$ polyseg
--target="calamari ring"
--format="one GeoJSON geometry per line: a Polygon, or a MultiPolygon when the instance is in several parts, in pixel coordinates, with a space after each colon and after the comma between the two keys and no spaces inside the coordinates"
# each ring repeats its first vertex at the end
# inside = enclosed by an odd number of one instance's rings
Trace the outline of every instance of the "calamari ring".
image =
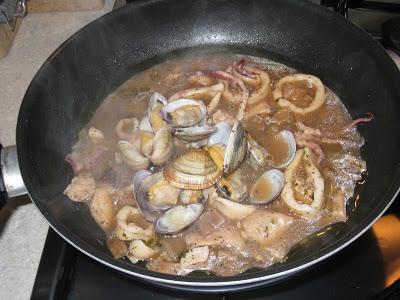
{"type": "Polygon", "coordinates": [[[316,214],[321,208],[323,203],[324,197],[323,198],[324,190],[324,180],[319,171],[310,158],[312,154],[310,149],[307,147],[297,151],[294,159],[288,167],[285,172],[285,184],[281,194],[282,199],[287,206],[294,211],[299,214],[305,216],[312,216],[316,214]],[[311,177],[313,182],[314,192],[313,198],[311,204],[300,203],[296,200],[294,190],[293,182],[295,178],[295,174],[302,160],[304,160],[304,166],[307,176],[311,177]]]}
{"type": "Polygon", "coordinates": [[[312,75],[302,74],[292,74],[294,75],[289,75],[282,78],[278,81],[275,88],[273,92],[273,97],[277,102],[279,106],[283,107],[287,107],[291,110],[296,113],[302,114],[306,114],[316,110],[325,102],[325,89],[321,81],[318,77],[312,75]],[[305,79],[309,83],[316,87],[316,92],[313,100],[308,107],[302,108],[297,106],[287,99],[283,97],[282,89],[282,85],[289,82],[300,81],[305,79]]]}

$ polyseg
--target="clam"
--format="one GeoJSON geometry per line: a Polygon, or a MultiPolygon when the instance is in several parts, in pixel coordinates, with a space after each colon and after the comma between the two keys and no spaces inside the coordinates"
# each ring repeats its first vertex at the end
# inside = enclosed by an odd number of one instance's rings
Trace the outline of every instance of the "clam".
{"type": "Polygon", "coordinates": [[[166,167],[164,171],[164,176],[166,180],[170,182],[170,184],[176,187],[184,189],[204,189],[212,186],[221,178],[222,174],[221,170],[217,166],[215,162],[211,158],[209,154],[206,150],[193,148],[180,156],[166,167]]]}
{"type": "Polygon", "coordinates": [[[141,153],[145,155],[146,157],[150,157],[152,153],[153,149],[153,141],[154,135],[152,132],[144,131],[143,131],[140,137],[140,149],[141,153]]]}
{"type": "Polygon", "coordinates": [[[140,169],[144,169],[148,168],[150,164],[150,160],[146,157],[142,155],[142,154],[136,146],[126,141],[122,140],[118,142],[118,147],[120,150],[122,154],[123,159],[128,166],[132,168],[137,170],[140,169]]]}
{"type": "Polygon", "coordinates": [[[138,197],[138,192],[142,183],[146,177],[147,177],[153,174],[150,171],[146,170],[141,170],[137,171],[133,179],[133,192],[136,202],[138,208],[142,216],[148,221],[152,222],[161,214],[158,212],[151,212],[148,207],[147,203],[142,201],[142,197],[140,202],[139,204],[138,197]]]}
{"type": "Polygon", "coordinates": [[[175,136],[180,139],[189,142],[195,142],[203,140],[207,138],[215,132],[217,131],[217,127],[184,127],[180,128],[177,128],[174,133],[175,136]]]}
{"type": "Polygon", "coordinates": [[[134,182],[134,190],[137,204],[144,218],[149,221],[154,221],[161,213],[161,211],[165,210],[175,205],[178,201],[180,190],[168,183],[163,177],[162,171],[149,175],[148,175],[142,171],[139,172],[135,175],[134,182]]]}
{"type": "Polygon", "coordinates": [[[143,131],[152,132],[153,132],[153,129],[150,123],[149,117],[148,116],[144,116],[146,117],[143,117],[139,124],[139,130],[143,131]]]}
{"type": "Polygon", "coordinates": [[[152,163],[156,165],[161,165],[165,163],[171,156],[173,152],[174,145],[172,136],[170,128],[162,128],[157,131],[153,139],[152,144],[153,145],[152,150],[153,148],[150,158],[152,163]]]}
{"type": "MultiPolygon", "coordinates": [[[[148,111],[148,115],[149,121],[154,132],[157,132],[159,129],[167,127],[167,125],[163,119],[161,115],[161,110],[168,102],[164,96],[161,94],[156,92],[154,93],[153,93],[149,101],[148,111]]],[[[145,125],[144,123],[143,126],[145,125]]]]}
{"type": "Polygon", "coordinates": [[[197,220],[203,211],[204,207],[202,203],[196,203],[194,204],[184,205],[180,205],[170,209],[155,221],[154,225],[155,231],[161,234],[171,234],[176,233],[182,230],[197,220]]]}
{"type": "Polygon", "coordinates": [[[229,175],[240,166],[245,157],[247,153],[247,144],[246,133],[240,121],[236,121],[232,128],[229,139],[228,144],[226,148],[224,159],[223,169],[224,175],[228,176],[229,175]]]}
{"type": "Polygon", "coordinates": [[[226,178],[224,177],[219,180],[216,185],[219,192],[225,197],[231,200],[236,202],[240,202],[243,201],[247,194],[247,186],[243,183],[241,175],[239,170],[236,170],[234,173],[227,177],[226,178]]]}
{"type": "Polygon", "coordinates": [[[192,127],[196,125],[205,120],[207,113],[206,107],[202,101],[189,99],[181,99],[171,102],[164,106],[161,110],[161,114],[164,120],[172,127],[192,127]]]}
{"type": "Polygon", "coordinates": [[[287,167],[293,160],[295,156],[296,152],[296,142],[294,136],[291,132],[286,130],[279,131],[278,138],[282,139],[287,146],[288,152],[287,156],[284,161],[279,164],[272,164],[273,167],[278,169],[287,167]]]}
{"type": "Polygon", "coordinates": [[[274,169],[269,170],[262,174],[252,187],[250,193],[250,202],[254,204],[265,204],[269,203],[279,196],[282,190],[285,183],[285,176],[281,171],[274,169]]]}
{"type": "Polygon", "coordinates": [[[248,134],[247,137],[247,142],[251,164],[256,167],[262,167],[266,165],[267,161],[271,159],[270,155],[265,148],[258,144],[257,141],[248,134]]]}
{"type": "Polygon", "coordinates": [[[228,144],[229,138],[231,131],[231,126],[226,122],[220,122],[214,125],[218,129],[209,137],[208,142],[208,146],[211,146],[220,143],[224,144],[225,146],[228,144]]]}
{"type": "Polygon", "coordinates": [[[181,204],[190,204],[203,202],[203,203],[207,200],[208,196],[208,194],[207,190],[191,190],[187,189],[189,190],[182,190],[179,197],[179,200],[181,204]]]}
{"type": "Polygon", "coordinates": [[[209,153],[209,154],[212,159],[220,170],[223,171],[223,166],[226,148],[224,144],[220,143],[203,148],[209,153]]]}

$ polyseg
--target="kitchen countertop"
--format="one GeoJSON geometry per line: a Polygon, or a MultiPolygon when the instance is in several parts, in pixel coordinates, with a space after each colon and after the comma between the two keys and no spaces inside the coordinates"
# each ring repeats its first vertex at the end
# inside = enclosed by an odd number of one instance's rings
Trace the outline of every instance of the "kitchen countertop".
{"type": "MultiPolygon", "coordinates": [[[[0,60],[0,77],[2,81],[0,92],[0,142],[5,146],[15,144],[15,130],[19,108],[25,92],[32,78],[44,61],[60,44],[76,31],[113,8],[114,0],[106,0],[103,10],[94,11],[45,13],[29,14],[24,18],[8,55],[0,60]]],[[[30,202],[28,197],[24,196],[10,200],[0,212],[0,280],[1,284],[0,299],[26,299],[30,298],[31,293],[48,228],[47,222],[41,215],[37,208],[30,202]]]]}

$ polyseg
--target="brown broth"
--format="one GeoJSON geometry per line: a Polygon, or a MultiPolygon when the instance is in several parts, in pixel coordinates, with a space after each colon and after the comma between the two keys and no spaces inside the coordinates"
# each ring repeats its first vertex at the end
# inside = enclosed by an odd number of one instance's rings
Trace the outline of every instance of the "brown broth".
{"type": "MultiPolygon", "coordinates": [[[[217,231],[227,227],[237,231],[237,237],[226,237],[226,239],[242,239],[245,245],[241,250],[247,257],[222,246],[209,244],[211,253],[207,261],[196,265],[190,270],[181,270],[179,262],[178,252],[182,251],[186,235],[196,233],[205,242],[197,221],[173,238],[156,234],[161,243],[161,256],[150,258],[148,266],[152,270],[177,274],[186,274],[195,269],[211,271],[221,276],[237,274],[251,267],[265,267],[282,260],[289,250],[294,244],[322,227],[340,220],[330,209],[334,192],[339,189],[346,191],[346,201],[351,195],[358,177],[349,180],[346,176],[335,171],[338,165],[337,159],[349,153],[357,160],[361,161],[359,149],[346,149],[336,144],[320,144],[327,158],[318,167],[325,180],[329,184],[325,194],[325,205],[317,216],[310,218],[301,217],[287,207],[280,197],[266,205],[261,206],[257,209],[266,210],[286,214],[292,221],[281,238],[264,245],[254,244],[254,241],[243,239],[240,232],[241,222],[226,220],[217,231]],[[228,266],[224,268],[221,259],[232,262],[236,267],[228,266]],[[174,239],[177,243],[174,248],[174,239]]],[[[178,91],[199,86],[186,79],[197,70],[224,70],[231,65],[233,61],[244,58],[250,64],[266,71],[271,77],[271,91],[278,80],[286,75],[296,73],[296,71],[284,65],[261,58],[223,53],[223,54],[196,55],[169,60],[133,76],[107,97],[96,112],[86,128],[94,127],[101,130],[106,138],[107,144],[114,152],[119,153],[116,145],[118,138],[115,132],[115,125],[120,119],[136,117],[140,120],[147,115],[148,104],[151,93],[156,92],[163,93],[167,98],[178,91]]],[[[294,122],[300,121],[325,133],[334,134],[352,120],[341,100],[326,86],[326,101],[320,109],[305,115],[298,115],[285,108],[280,108],[273,98],[271,92],[263,99],[270,109],[270,113],[259,114],[245,120],[244,124],[246,131],[272,156],[272,165],[278,165],[287,159],[290,150],[278,135],[281,130],[296,130],[294,122]]],[[[255,198],[270,193],[272,188],[266,180],[264,185],[259,182],[257,187],[252,186],[263,173],[272,168],[270,163],[261,167],[255,167],[247,158],[239,168],[248,191],[254,188],[255,198]]],[[[135,172],[120,162],[110,162],[110,172],[98,180],[103,184],[108,184],[118,191],[128,187],[127,182],[131,182],[135,172]]],[[[312,100],[316,89],[302,82],[283,85],[283,94],[299,106],[306,107],[312,100]]],[[[239,105],[230,103],[223,96],[217,108],[234,118],[239,105]]],[[[187,145],[175,139],[175,151],[172,159],[187,151],[187,145]]],[[[360,141],[361,137],[355,129],[345,137],[352,142],[360,141]]],[[[150,171],[160,170],[163,168],[151,166],[150,171]]],[[[361,170],[353,169],[354,174],[360,175],[361,170]]],[[[208,202],[205,211],[212,210],[208,202]]],[[[249,203],[249,195],[242,203],[249,203]]],[[[140,219],[140,224],[144,226],[146,221],[140,219]]],[[[214,78],[210,84],[218,82],[214,78]]],[[[202,99],[207,104],[210,99],[202,99]]]]}

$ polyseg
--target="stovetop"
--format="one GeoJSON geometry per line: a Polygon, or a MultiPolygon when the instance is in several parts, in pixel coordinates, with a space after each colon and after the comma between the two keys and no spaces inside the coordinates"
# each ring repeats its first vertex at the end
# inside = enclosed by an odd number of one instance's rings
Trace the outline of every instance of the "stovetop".
{"type": "MultiPolygon", "coordinates": [[[[51,229],[49,230],[33,290],[31,299],[154,299],[216,299],[275,299],[279,300],[294,299],[383,299],[388,300],[400,299],[400,200],[396,199],[389,211],[369,230],[355,242],[337,254],[312,268],[286,280],[264,287],[239,292],[203,295],[160,288],[110,269],[81,253],[67,243],[51,229]]],[[[381,42],[381,23],[400,12],[400,0],[387,4],[377,1],[322,0],[321,3],[342,14],[368,31],[377,41],[381,42]]],[[[385,39],[385,45],[396,49],[396,34],[394,39],[385,39]]],[[[397,38],[400,31],[399,22],[393,24],[398,29],[397,38]]],[[[120,7],[122,1],[117,1],[120,7]]],[[[386,30],[385,34],[392,34],[386,30]]]]}

